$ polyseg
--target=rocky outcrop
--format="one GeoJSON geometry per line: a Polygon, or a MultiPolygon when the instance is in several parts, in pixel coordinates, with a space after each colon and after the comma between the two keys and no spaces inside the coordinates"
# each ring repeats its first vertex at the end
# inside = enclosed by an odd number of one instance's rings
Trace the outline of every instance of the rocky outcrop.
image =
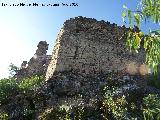
{"type": "MultiPolygon", "coordinates": [[[[59,72],[55,74],[51,79],[47,81],[43,81],[43,84],[40,85],[39,88],[33,89],[29,91],[21,92],[15,95],[5,99],[7,100],[0,101],[0,112],[8,113],[6,114],[12,119],[22,120],[20,119],[30,120],[31,118],[37,120],[63,120],[59,118],[66,114],[64,110],[62,115],[61,112],[51,113],[46,110],[54,109],[55,111],[63,106],[68,106],[70,110],[70,115],[74,115],[76,118],[76,112],[80,112],[76,109],[86,110],[83,118],[87,119],[98,120],[98,119],[105,120],[102,115],[106,114],[102,111],[107,109],[103,107],[103,103],[106,99],[106,94],[112,94],[107,92],[106,89],[114,93],[112,93],[114,99],[120,98],[124,95],[128,101],[128,107],[132,101],[136,103],[136,104],[140,106],[142,98],[146,95],[150,93],[155,93],[160,95],[160,90],[156,89],[152,87],[145,88],[138,82],[145,79],[140,76],[124,76],[120,74],[112,72],[106,74],[102,74],[95,77],[89,77],[74,73],[65,71],[63,72],[59,72]],[[58,117],[59,113],[61,115],[58,117]],[[46,118],[47,114],[49,116],[46,118]],[[114,87],[114,91],[112,91],[114,87]]],[[[131,113],[126,114],[129,116],[131,113]]],[[[72,116],[69,117],[72,118],[72,116]]],[[[82,120],[84,119],[79,119],[82,120]]]]}
{"type": "Polygon", "coordinates": [[[46,76],[46,80],[52,78],[55,72],[67,71],[71,71],[82,74],[86,76],[94,76],[101,73],[106,73],[109,71],[117,71],[121,72],[125,74],[127,73],[132,74],[140,74],[144,75],[148,73],[148,69],[146,65],[144,65],[145,58],[145,54],[142,48],[138,54],[134,53],[130,53],[126,46],[125,32],[130,29],[123,27],[118,26],[115,24],[111,24],[108,22],[102,21],[98,21],[94,19],[82,17],[77,17],[66,21],[60,32],[56,41],[52,55],[52,59],[47,70],[46,76]]]}

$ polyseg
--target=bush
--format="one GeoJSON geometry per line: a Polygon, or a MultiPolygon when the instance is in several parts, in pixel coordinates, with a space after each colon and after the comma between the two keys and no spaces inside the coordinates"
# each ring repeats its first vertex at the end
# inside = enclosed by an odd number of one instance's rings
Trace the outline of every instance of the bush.
{"type": "Polygon", "coordinates": [[[153,94],[149,94],[148,96],[143,98],[143,112],[144,120],[160,120],[160,97],[158,97],[158,96],[153,94]]]}
{"type": "Polygon", "coordinates": [[[121,120],[126,119],[127,115],[126,117],[127,113],[127,104],[128,104],[126,100],[124,95],[122,95],[124,96],[114,97],[115,91],[116,93],[116,88],[113,87],[112,89],[109,89],[109,87],[105,87],[104,89],[105,92],[103,104],[103,109],[105,110],[105,114],[104,117],[108,119],[112,119],[121,120]]]}
{"type": "Polygon", "coordinates": [[[71,106],[64,105],[60,106],[57,108],[50,108],[44,111],[39,117],[40,120],[52,120],[50,119],[55,120],[87,120],[91,119],[95,120],[102,119],[101,114],[99,114],[99,112],[93,107],[76,106],[71,106]]]}
{"type": "Polygon", "coordinates": [[[14,79],[13,78],[7,79],[1,79],[0,82],[0,101],[5,99],[9,97],[9,96],[13,96],[19,93],[20,92],[24,92],[30,90],[32,90],[39,86],[40,86],[41,82],[45,79],[44,78],[43,76],[36,76],[38,75],[34,76],[30,78],[26,78],[24,79],[19,83],[14,79]]]}
{"type": "MultiPolygon", "coordinates": [[[[134,101],[136,100],[133,97],[128,101],[124,95],[116,96],[113,95],[116,93],[116,89],[114,86],[113,88],[105,87],[104,92],[105,90],[104,97],[103,106],[102,108],[104,112],[105,110],[104,116],[106,119],[123,120],[128,120],[128,119],[132,120],[136,120],[140,119],[145,120],[160,120],[160,97],[154,94],[150,94],[147,96],[146,97],[140,96],[138,96],[142,98],[140,99],[136,99],[138,101],[134,101]],[[139,103],[139,105],[136,104],[139,103]]],[[[137,96],[135,93],[134,97],[136,98],[137,96]]]]}
{"type": "Polygon", "coordinates": [[[8,119],[8,115],[5,113],[0,113],[0,120],[7,120],[8,119]]]}
{"type": "Polygon", "coordinates": [[[160,89],[160,78],[159,77],[160,75],[156,74],[158,75],[155,75],[148,77],[148,81],[149,85],[150,85],[156,88],[160,89]]]}
{"type": "Polygon", "coordinates": [[[23,79],[19,84],[19,88],[24,91],[31,90],[35,89],[36,87],[40,86],[41,82],[44,80],[44,76],[40,76],[36,75],[35,76],[31,76],[33,77],[23,79]]]}
{"type": "Polygon", "coordinates": [[[19,89],[18,84],[17,85],[16,80],[12,79],[1,79],[0,82],[0,101],[7,98],[7,97],[12,96],[18,93],[19,89]]]}
{"type": "Polygon", "coordinates": [[[10,63],[9,68],[8,68],[11,76],[9,77],[12,77],[17,73],[20,68],[19,68],[12,63],[10,63]]]}
{"type": "Polygon", "coordinates": [[[39,116],[39,119],[42,120],[52,120],[50,119],[55,120],[70,120],[69,115],[69,111],[70,107],[66,106],[62,106],[64,105],[60,106],[59,108],[50,108],[45,110],[42,114],[42,115],[39,116]]]}

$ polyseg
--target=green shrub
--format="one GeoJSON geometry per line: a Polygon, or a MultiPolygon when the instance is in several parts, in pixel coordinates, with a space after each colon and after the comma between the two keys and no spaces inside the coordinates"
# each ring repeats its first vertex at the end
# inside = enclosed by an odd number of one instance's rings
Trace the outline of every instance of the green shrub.
{"type": "Polygon", "coordinates": [[[40,86],[41,82],[45,79],[44,78],[43,76],[36,76],[38,75],[28,78],[23,79],[19,84],[16,80],[12,78],[8,79],[1,79],[0,82],[0,101],[5,99],[9,97],[9,96],[13,96],[19,93],[20,92],[24,92],[30,90],[32,90],[39,86],[40,86]]]}
{"type": "Polygon", "coordinates": [[[31,110],[27,109],[25,110],[24,111],[23,115],[25,119],[26,118],[29,120],[34,120],[35,118],[35,110],[31,110]]]}
{"type": "Polygon", "coordinates": [[[31,90],[35,89],[36,87],[40,86],[41,82],[44,80],[44,76],[40,76],[36,75],[28,78],[23,79],[19,84],[19,88],[24,91],[31,90]]]}
{"type": "Polygon", "coordinates": [[[105,87],[105,98],[103,104],[103,110],[104,108],[106,112],[105,117],[107,119],[125,120],[130,119],[137,120],[135,119],[152,120],[160,120],[160,97],[154,94],[149,94],[146,98],[145,96],[144,99],[142,95],[142,103],[139,101],[140,106],[136,106],[135,103],[134,99],[132,97],[132,100],[128,101],[127,100],[125,97],[126,96],[114,97],[114,94],[116,90],[117,89],[113,87],[111,90],[109,87],[105,87]],[[129,102],[131,103],[128,103],[129,102]],[[129,105],[131,106],[128,106],[129,105]]]}
{"type": "Polygon", "coordinates": [[[17,85],[16,80],[12,79],[1,79],[0,82],[0,101],[7,98],[7,97],[12,96],[18,93],[19,89],[18,84],[17,85]]]}
{"type": "Polygon", "coordinates": [[[69,113],[70,107],[69,106],[65,106],[63,105],[58,108],[50,108],[45,110],[42,114],[42,115],[39,116],[39,119],[42,120],[52,120],[50,119],[55,120],[70,120],[69,114],[71,113],[69,113]]]}
{"type": "Polygon", "coordinates": [[[148,96],[143,98],[143,112],[144,120],[160,120],[160,97],[158,97],[158,96],[153,94],[149,94],[148,96]]]}
{"type": "Polygon", "coordinates": [[[95,119],[100,119],[102,118],[96,109],[92,107],[76,106],[71,106],[63,105],[57,108],[51,108],[44,111],[39,117],[40,120],[52,120],[50,119],[55,120],[80,120],[95,119]]]}
{"type": "Polygon", "coordinates": [[[114,98],[114,94],[116,90],[117,89],[113,87],[112,89],[107,89],[110,87],[106,87],[104,88],[105,90],[105,94],[103,104],[103,110],[104,108],[106,112],[104,116],[106,119],[110,119],[123,120],[126,118],[127,110],[127,104],[128,104],[126,100],[124,94],[123,96],[115,97],[114,98]]]}
{"type": "Polygon", "coordinates": [[[8,120],[8,114],[4,113],[0,113],[0,120],[8,120]]]}
{"type": "Polygon", "coordinates": [[[156,74],[150,75],[147,77],[148,83],[148,85],[152,86],[156,88],[160,89],[160,71],[156,74]]]}
{"type": "Polygon", "coordinates": [[[20,68],[19,68],[12,63],[10,63],[9,68],[8,68],[11,76],[8,77],[13,77],[18,71],[20,68]]]}
{"type": "Polygon", "coordinates": [[[160,80],[158,80],[155,78],[149,80],[149,85],[150,85],[156,88],[160,89],[160,80]]]}

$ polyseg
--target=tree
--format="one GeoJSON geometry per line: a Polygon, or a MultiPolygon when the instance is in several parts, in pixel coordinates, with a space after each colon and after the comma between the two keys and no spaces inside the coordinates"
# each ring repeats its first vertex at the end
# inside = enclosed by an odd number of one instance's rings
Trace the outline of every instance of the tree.
{"type": "Polygon", "coordinates": [[[139,31],[133,32],[132,29],[134,29],[133,26],[137,26],[140,31],[141,27],[141,22],[145,22],[150,21],[156,24],[160,24],[160,0],[141,0],[137,6],[137,9],[135,10],[128,9],[125,5],[123,5],[124,11],[122,14],[123,21],[126,23],[126,19],[129,23],[130,27],[130,31],[128,31],[127,36],[127,45],[129,46],[130,50],[130,51],[134,51],[138,53],[138,51],[141,45],[141,43],[143,43],[142,47],[143,46],[146,52],[146,62],[151,69],[153,69],[153,73],[157,73],[157,69],[159,64],[160,64],[160,28],[159,30],[149,31],[149,34],[145,35],[144,34],[143,32],[139,31]]]}
{"type": "Polygon", "coordinates": [[[10,63],[9,68],[8,68],[11,76],[13,76],[18,72],[19,68],[12,63],[10,63]]]}

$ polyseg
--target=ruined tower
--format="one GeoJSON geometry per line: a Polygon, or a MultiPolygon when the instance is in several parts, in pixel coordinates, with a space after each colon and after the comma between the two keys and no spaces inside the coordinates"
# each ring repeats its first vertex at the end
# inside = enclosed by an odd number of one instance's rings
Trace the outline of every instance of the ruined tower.
{"type": "Polygon", "coordinates": [[[46,41],[40,41],[37,46],[38,47],[34,55],[29,61],[27,64],[27,61],[23,61],[23,64],[22,62],[21,67],[17,74],[14,76],[18,79],[22,79],[22,78],[34,75],[41,74],[39,75],[45,74],[46,70],[51,59],[51,56],[49,55],[47,55],[48,45],[46,41]]]}

